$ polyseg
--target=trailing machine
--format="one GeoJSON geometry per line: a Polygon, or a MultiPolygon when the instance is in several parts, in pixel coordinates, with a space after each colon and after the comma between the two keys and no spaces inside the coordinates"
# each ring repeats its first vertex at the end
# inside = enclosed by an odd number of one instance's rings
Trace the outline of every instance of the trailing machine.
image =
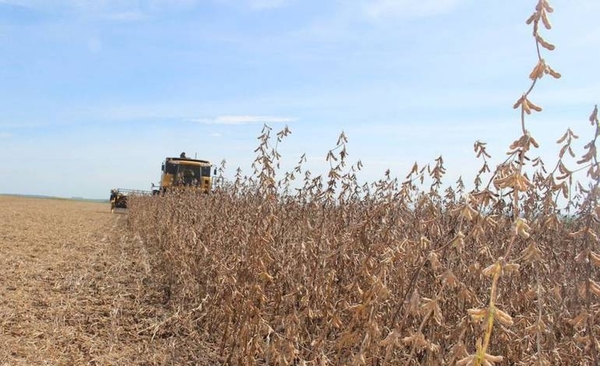
{"type": "Polygon", "coordinates": [[[115,212],[115,210],[120,209],[127,209],[127,200],[128,196],[133,195],[148,195],[152,193],[149,191],[128,189],[118,188],[111,190],[110,200],[111,208],[111,212],[115,212]]]}

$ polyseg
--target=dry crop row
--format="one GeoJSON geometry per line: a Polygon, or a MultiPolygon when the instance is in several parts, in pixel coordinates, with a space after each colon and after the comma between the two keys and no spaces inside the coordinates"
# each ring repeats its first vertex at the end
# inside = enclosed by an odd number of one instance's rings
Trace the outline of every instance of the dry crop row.
{"type": "Polygon", "coordinates": [[[252,177],[237,175],[233,181],[220,183],[217,194],[201,196],[189,191],[157,197],[132,197],[128,221],[132,233],[145,243],[151,256],[156,281],[162,285],[174,316],[162,325],[183,336],[214,344],[220,356],[219,362],[228,364],[385,365],[496,365],[574,365],[597,364],[599,328],[598,285],[598,200],[600,176],[596,152],[596,138],[599,134],[597,109],[589,119],[595,129],[578,163],[588,174],[589,184],[575,182],[562,157],[567,153],[576,155],[570,144],[578,137],[569,130],[559,141],[562,147],[556,164],[551,167],[529,156],[538,144],[525,128],[525,116],[542,109],[528,99],[537,82],[544,74],[560,77],[541,57],[540,47],[550,50],[555,47],[540,36],[538,23],[549,29],[548,13],[553,12],[546,0],[540,0],[528,23],[533,25],[539,61],[530,75],[533,84],[514,106],[521,109],[522,133],[508,150],[508,158],[492,171],[484,143],[475,143],[475,152],[483,162],[473,190],[468,191],[461,180],[449,189],[442,185],[445,170],[442,158],[427,166],[415,166],[403,182],[386,174],[381,180],[361,186],[355,176],[362,164],[347,165],[346,138],[343,134],[327,158],[332,167],[327,176],[314,176],[303,168],[303,159],[292,172],[278,173],[279,156],[276,146],[290,132],[287,128],[278,133],[273,147],[270,128],[264,128],[252,177]],[[556,204],[562,195],[570,202],[568,214],[556,204]]]}
{"type": "Polygon", "coordinates": [[[586,233],[593,236],[599,225],[587,215],[560,216],[553,207],[554,195],[539,172],[520,199],[522,218],[513,219],[510,202],[502,203],[503,191],[491,187],[466,195],[461,186],[441,192],[435,175],[444,170],[441,160],[430,170],[434,184],[425,192],[412,180],[402,183],[388,176],[368,187],[357,186],[353,172],[341,173],[345,153],[342,146],[329,180],[312,176],[300,166],[292,174],[304,176],[304,185],[292,195],[277,194],[290,182],[274,180],[272,165],[277,153],[267,151],[267,132],[257,180],[239,178],[209,197],[188,192],[158,197],[137,197],[130,202],[129,225],[151,252],[156,275],[169,297],[170,305],[180,317],[169,325],[186,329],[185,334],[217,344],[224,362],[240,364],[290,364],[301,360],[309,364],[452,364],[468,356],[482,333],[474,309],[485,309],[489,296],[489,275],[513,238],[514,261],[501,267],[505,275],[499,279],[496,304],[509,318],[498,318],[501,324],[491,337],[490,353],[503,356],[508,363],[527,364],[543,359],[554,364],[579,364],[594,357],[591,340],[597,338],[597,308],[582,285],[597,274],[578,253],[586,253],[586,233]],[[512,235],[526,222],[528,235],[512,235]]]}

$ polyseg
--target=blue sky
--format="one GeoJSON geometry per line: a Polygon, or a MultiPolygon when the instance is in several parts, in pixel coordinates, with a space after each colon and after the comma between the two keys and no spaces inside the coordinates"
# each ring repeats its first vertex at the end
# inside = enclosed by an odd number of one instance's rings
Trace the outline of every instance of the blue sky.
{"type": "MultiPolygon", "coordinates": [[[[388,169],[402,179],[415,161],[424,165],[443,155],[448,171],[448,184],[461,175],[471,180],[479,165],[472,151],[475,140],[487,142],[493,165],[502,162],[509,144],[520,135],[519,113],[511,106],[529,86],[528,76],[537,59],[530,27],[524,23],[535,7],[536,0],[345,0],[0,0],[0,161],[3,167],[0,193],[39,194],[69,197],[105,198],[112,187],[147,189],[159,178],[161,161],[182,151],[218,163],[225,158],[230,176],[238,166],[249,173],[260,131],[264,122],[277,131],[288,125],[292,132],[281,147],[283,169],[291,168],[304,152],[310,158],[306,165],[315,174],[326,174],[325,156],[343,130],[349,138],[349,162],[362,161],[364,166],[360,179],[374,181],[388,169]]],[[[600,98],[600,75],[597,57],[600,51],[599,0],[553,1],[552,30],[543,32],[557,47],[554,52],[543,52],[548,63],[563,75],[559,81],[544,77],[530,98],[545,109],[528,119],[528,128],[542,146],[532,156],[541,155],[549,166],[556,161],[558,139],[569,126],[587,142],[593,131],[586,118],[600,98]]]]}

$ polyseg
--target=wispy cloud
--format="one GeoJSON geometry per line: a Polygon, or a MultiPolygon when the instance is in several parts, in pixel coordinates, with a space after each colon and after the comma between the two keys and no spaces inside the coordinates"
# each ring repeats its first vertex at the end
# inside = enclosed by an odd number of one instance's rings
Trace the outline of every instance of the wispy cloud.
{"type": "Polygon", "coordinates": [[[462,0],[364,0],[360,2],[363,12],[370,18],[374,19],[393,18],[402,18],[423,17],[435,15],[448,12],[454,9],[462,0]]]}
{"type": "Polygon", "coordinates": [[[32,121],[24,122],[8,122],[0,121],[0,129],[7,129],[11,130],[18,129],[25,129],[41,127],[46,126],[49,124],[45,122],[36,122],[32,121]]]}
{"type": "Polygon", "coordinates": [[[0,138],[9,138],[13,136],[11,133],[5,132],[0,132],[0,138]]]}
{"type": "Polygon", "coordinates": [[[30,5],[29,3],[35,4],[36,3],[41,3],[40,1],[36,1],[18,0],[0,0],[0,4],[4,4],[20,6],[26,6],[30,5]]]}
{"type": "Polygon", "coordinates": [[[284,6],[291,1],[289,0],[249,0],[249,6],[254,9],[269,9],[278,8],[284,6]]]}
{"type": "Polygon", "coordinates": [[[297,120],[294,118],[285,117],[267,116],[245,115],[225,115],[224,116],[220,116],[211,119],[209,118],[191,119],[192,122],[196,122],[206,124],[236,125],[240,125],[262,123],[289,123],[297,120]]]}
{"type": "Polygon", "coordinates": [[[15,6],[19,6],[31,9],[49,11],[66,11],[75,13],[83,16],[107,20],[129,22],[147,20],[168,11],[186,10],[197,6],[201,0],[148,0],[143,2],[127,0],[57,0],[53,1],[39,0],[0,0],[0,4],[6,4],[15,6]]]}
{"type": "Polygon", "coordinates": [[[90,51],[92,53],[96,54],[101,52],[102,48],[102,41],[97,38],[92,38],[88,40],[88,48],[90,51]]]}
{"type": "Polygon", "coordinates": [[[129,11],[118,12],[112,13],[108,13],[102,16],[102,18],[109,20],[126,22],[139,21],[147,20],[152,17],[147,13],[145,13],[139,10],[131,10],[129,11]]]}
{"type": "Polygon", "coordinates": [[[212,0],[212,2],[219,4],[223,4],[229,7],[240,8],[248,8],[256,10],[265,10],[279,8],[289,5],[293,1],[297,0],[212,0]]]}

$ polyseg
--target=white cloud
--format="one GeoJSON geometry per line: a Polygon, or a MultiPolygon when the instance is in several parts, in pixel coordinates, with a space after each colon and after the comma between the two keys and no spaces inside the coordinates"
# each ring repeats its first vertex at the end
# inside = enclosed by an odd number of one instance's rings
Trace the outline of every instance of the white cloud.
{"type": "Polygon", "coordinates": [[[454,9],[462,0],[364,0],[362,3],[362,9],[368,17],[373,19],[392,18],[424,17],[448,12],[454,9]]]}
{"type": "Polygon", "coordinates": [[[290,3],[296,0],[212,0],[212,2],[230,7],[237,8],[248,8],[256,10],[265,10],[279,8],[286,6],[290,3]]]}
{"type": "Polygon", "coordinates": [[[180,11],[189,9],[199,4],[201,0],[151,0],[143,1],[121,0],[56,0],[52,1],[44,0],[0,0],[0,4],[6,4],[25,7],[30,9],[55,10],[65,10],[72,11],[79,15],[95,17],[102,19],[120,21],[134,21],[147,20],[153,16],[162,14],[166,11],[180,11]]]}
{"type": "Polygon", "coordinates": [[[6,132],[0,132],[0,138],[8,138],[14,136],[10,133],[6,132]]]}
{"type": "Polygon", "coordinates": [[[267,116],[245,115],[226,115],[222,116],[219,116],[213,119],[202,118],[200,119],[193,119],[190,121],[206,124],[238,125],[250,124],[257,123],[287,123],[292,122],[297,120],[294,118],[283,117],[267,116]]]}
{"type": "Polygon", "coordinates": [[[136,6],[141,3],[143,3],[152,8],[177,7],[189,7],[198,4],[201,0],[147,0],[143,2],[128,0],[56,0],[52,1],[42,0],[0,0],[0,3],[30,7],[37,7],[64,6],[86,8],[112,8],[116,7],[120,8],[136,6]]]}
{"type": "Polygon", "coordinates": [[[36,1],[18,0],[0,0],[0,4],[4,4],[22,6],[30,6],[31,3],[41,3],[40,1],[36,1]]]}
{"type": "Polygon", "coordinates": [[[250,0],[249,3],[250,7],[254,9],[269,9],[278,8],[286,5],[289,1],[290,0],[250,0]]]}
{"type": "Polygon", "coordinates": [[[47,124],[48,123],[36,122],[1,122],[0,120],[0,128],[7,129],[31,128],[46,126],[47,124]]]}
{"type": "Polygon", "coordinates": [[[88,48],[92,53],[96,54],[102,51],[102,42],[97,38],[92,38],[88,40],[88,48]]]}
{"type": "Polygon", "coordinates": [[[136,21],[140,21],[149,19],[150,17],[148,14],[138,10],[132,10],[130,11],[126,11],[106,14],[102,17],[108,20],[123,21],[123,22],[136,21]]]}

